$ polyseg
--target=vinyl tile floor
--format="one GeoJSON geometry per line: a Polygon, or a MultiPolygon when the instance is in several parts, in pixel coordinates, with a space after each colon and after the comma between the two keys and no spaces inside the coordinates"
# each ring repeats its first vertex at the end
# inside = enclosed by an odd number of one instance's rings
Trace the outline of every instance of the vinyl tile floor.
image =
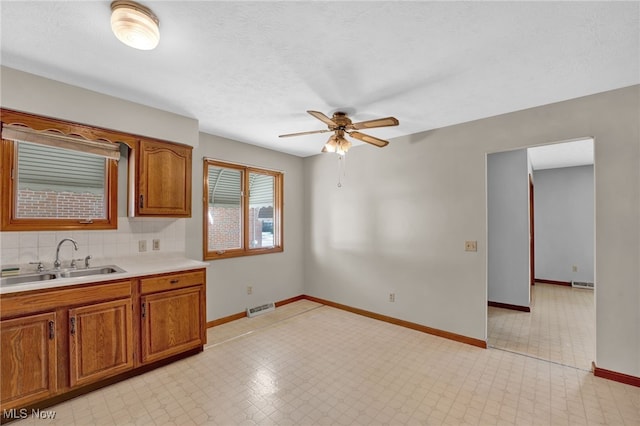
{"type": "Polygon", "coordinates": [[[16,423],[22,425],[303,425],[584,425],[592,424],[640,425],[640,388],[595,377],[587,371],[502,350],[482,349],[303,300],[258,317],[236,321],[209,330],[210,341],[202,353],[49,408],[56,415],[54,420],[41,420],[31,417],[16,423]]]}
{"type": "Polygon", "coordinates": [[[594,290],[539,283],[532,287],[531,312],[525,312],[493,307],[488,308],[488,346],[503,349],[591,371],[592,363],[595,359],[595,313],[594,290]]]}

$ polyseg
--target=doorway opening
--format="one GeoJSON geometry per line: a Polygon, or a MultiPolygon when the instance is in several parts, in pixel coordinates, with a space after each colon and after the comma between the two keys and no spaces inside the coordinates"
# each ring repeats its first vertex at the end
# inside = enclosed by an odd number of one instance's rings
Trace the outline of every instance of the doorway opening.
{"type": "Polygon", "coordinates": [[[594,171],[593,138],[574,140],[487,155],[488,257],[488,310],[487,333],[489,346],[587,370],[595,358],[595,264],[594,171]]]}

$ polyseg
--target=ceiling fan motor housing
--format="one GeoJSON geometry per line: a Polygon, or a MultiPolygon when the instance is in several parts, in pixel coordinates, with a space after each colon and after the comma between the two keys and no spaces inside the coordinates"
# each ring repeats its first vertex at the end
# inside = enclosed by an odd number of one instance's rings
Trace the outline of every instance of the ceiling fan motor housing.
{"type": "Polygon", "coordinates": [[[352,121],[347,117],[346,113],[342,112],[335,112],[332,117],[332,121],[336,122],[337,128],[341,128],[343,129],[347,126],[352,124],[352,121]]]}

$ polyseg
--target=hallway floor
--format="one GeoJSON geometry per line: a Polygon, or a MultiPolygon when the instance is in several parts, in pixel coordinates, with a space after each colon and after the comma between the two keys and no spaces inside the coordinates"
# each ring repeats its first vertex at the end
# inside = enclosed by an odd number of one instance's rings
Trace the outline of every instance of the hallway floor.
{"type": "Polygon", "coordinates": [[[210,343],[202,353],[50,408],[56,412],[55,420],[46,422],[31,418],[15,424],[104,425],[396,425],[472,425],[505,424],[530,425],[575,424],[640,424],[640,388],[598,378],[586,371],[501,350],[478,348],[307,301],[302,300],[279,308],[274,312],[225,324],[209,330],[210,343]]]}
{"type": "Polygon", "coordinates": [[[488,346],[528,355],[538,358],[590,371],[595,357],[595,313],[594,290],[549,284],[537,283],[532,288],[532,304],[530,313],[500,308],[489,307],[488,322],[488,346]]]}

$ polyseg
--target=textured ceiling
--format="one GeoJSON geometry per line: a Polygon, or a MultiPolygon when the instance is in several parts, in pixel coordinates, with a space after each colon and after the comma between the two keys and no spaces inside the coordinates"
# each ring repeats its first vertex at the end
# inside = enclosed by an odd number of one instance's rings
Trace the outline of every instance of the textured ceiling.
{"type": "Polygon", "coordinates": [[[594,164],[594,154],[593,139],[584,139],[561,143],[551,144],[528,148],[529,159],[534,170],[539,170],[556,168],[569,167],[594,164]]]}
{"type": "Polygon", "coordinates": [[[160,18],[161,41],[154,51],[138,51],[121,44],[110,31],[110,1],[1,1],[1,60],[3,65],[198,119],[201,131],[301,156],[317,154],[328,137],[322,134],[279,140],[278,134],[323,129],[324,125],[304,112],[310,108],[328,114],[343,109],[357,121],[393,115],[399,119],[400,127],[368,130],[372,136],[391,138],[640,83],[640,2],[319,2],[261,1],[257,2],[181,1],[141,1],[160,18]]]}

